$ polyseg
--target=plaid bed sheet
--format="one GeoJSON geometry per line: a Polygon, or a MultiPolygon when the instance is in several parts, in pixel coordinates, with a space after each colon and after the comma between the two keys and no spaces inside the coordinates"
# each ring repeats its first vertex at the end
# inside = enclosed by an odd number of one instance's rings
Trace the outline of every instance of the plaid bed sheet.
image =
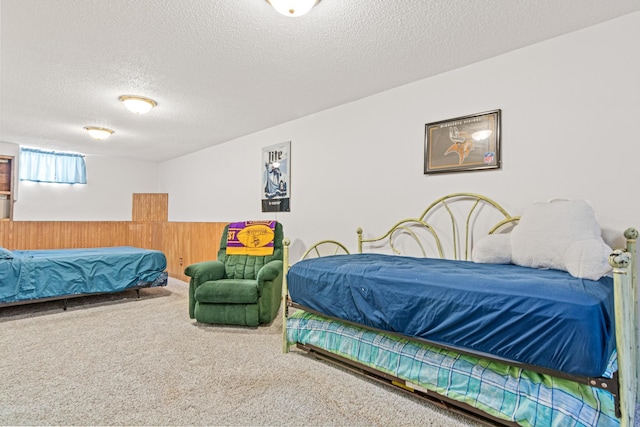
{"type": "MultiPolygon", "coordinates": [[[[553,426],[598,427],[619,426],[619,420],[615,416],[614,398],[609,392],[567,380],[512,367],[508,365],[450,351],[406,339],[353,326],[302,311],[296,311],[287,320],[287,338],[290,343],[310,344],[346,358],[395,376],[426,389],[477,408],[498,418],[515,422],[523,426],[553,426]]],[[[603,376],[610,378],[618,366],[615,351],[603,376]]]]}

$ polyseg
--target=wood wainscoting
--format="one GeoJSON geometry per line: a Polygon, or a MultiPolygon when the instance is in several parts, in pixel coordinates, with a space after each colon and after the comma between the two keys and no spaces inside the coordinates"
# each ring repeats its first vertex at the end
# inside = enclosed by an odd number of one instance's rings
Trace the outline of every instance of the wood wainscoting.
{"type": "Polygon", "coordinates": [[[161,249],[167,256],[169,274],[173,277],[189,282],[189,277],[184,275],[184,269],[189,265],[198,262],[217,259],[217,255],[224,228],[229,223],[190,222],[164,222],[162,225],[161,234],[162,242],[161,249]]]}
{"type": "Polygon", "coordinates": [[[170,276],[185,281],[189,279],[184,273],[185,267],[196,262],[217,259],[217,252],[223,230],[227,223],[209,222],[126,221],[0,221],[0,246],[11,250],[79,248],[123,246],[134,246],[149,249],[161,250],[167,257],[167,270],[170,276]]]}

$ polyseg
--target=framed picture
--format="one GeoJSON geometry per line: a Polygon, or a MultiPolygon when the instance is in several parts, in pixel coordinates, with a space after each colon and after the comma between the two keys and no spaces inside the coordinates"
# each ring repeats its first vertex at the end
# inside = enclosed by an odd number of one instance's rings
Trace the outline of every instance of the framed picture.
{"type": "Polygon", "coordinates": [[[290,212],[290,155],[291,141],[281,143],[263,148],[262,153],[262,166],[263,170],[262,189],[262,212],[290,212]]]}
{"type": "Polygon", "coordinates": [[[425,124],[424,174],[441,173],[501,168],[500,152],[500,131],[501,109],[425,124]]]}

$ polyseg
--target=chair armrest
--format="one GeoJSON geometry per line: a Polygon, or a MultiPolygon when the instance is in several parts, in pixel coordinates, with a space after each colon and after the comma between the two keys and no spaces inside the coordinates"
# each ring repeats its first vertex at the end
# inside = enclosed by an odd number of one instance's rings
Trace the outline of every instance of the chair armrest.
{"type": "Polygon", "coordinates": [[[281,284],[282,278],[283,265],[283,261],[279,260],[273,260],[264,265],[258,272],[257,278],[259,295],[260,294],[265,283],[271,281],[275,281],[281,284]]]}
{"type": "Polygon", "coordinates": [[[190,265],[185,269],[184,274],[192,278],[191,282],[197,287],[199,285],[207,281],[222,279],[225,274],[225,265],[220,261],[206,261],[190,265]]]}
{"type": "Polygon", "coordinates": [[[195,307],[196,303],[195,298],[195,291],[198,286],[203,283],[212,280],[217,280],[223,278],[225,274],[225,267],[223,263],[219,261],[205,261],[199,263],[191,264],[184,270],[184,274],[191,277],[189,284],[189,315],[191,319],[195,319],[195,307]]]}

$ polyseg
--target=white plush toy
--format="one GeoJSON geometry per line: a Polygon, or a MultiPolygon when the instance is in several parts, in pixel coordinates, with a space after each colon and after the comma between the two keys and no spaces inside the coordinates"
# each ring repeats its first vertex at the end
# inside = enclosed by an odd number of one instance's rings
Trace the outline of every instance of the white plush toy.
{"type": "Polygon", "coordinates": [[[506,264],[512,263],[512,252],[510,238],[510,234],[493,234],[482,237],[473,247],[472,254],[472,258],[474,262],[481,263],[506,264]]]}
{"type": "Polygon", "coordinates": [[[487,236],[478,242],[472,254],[474,261],[479,262],[510,263],[533,268],[548,268],[568,271],[572,276],[593,280],[597,280],[609,272],[611,268],[607,261],[611,248],[602,240],[600,227],[597,223],[594,210],[585,200],[553,200],[552,201],[535,203],[521,215],[520,221],[510,234],[503,234],[487,236]]]}

